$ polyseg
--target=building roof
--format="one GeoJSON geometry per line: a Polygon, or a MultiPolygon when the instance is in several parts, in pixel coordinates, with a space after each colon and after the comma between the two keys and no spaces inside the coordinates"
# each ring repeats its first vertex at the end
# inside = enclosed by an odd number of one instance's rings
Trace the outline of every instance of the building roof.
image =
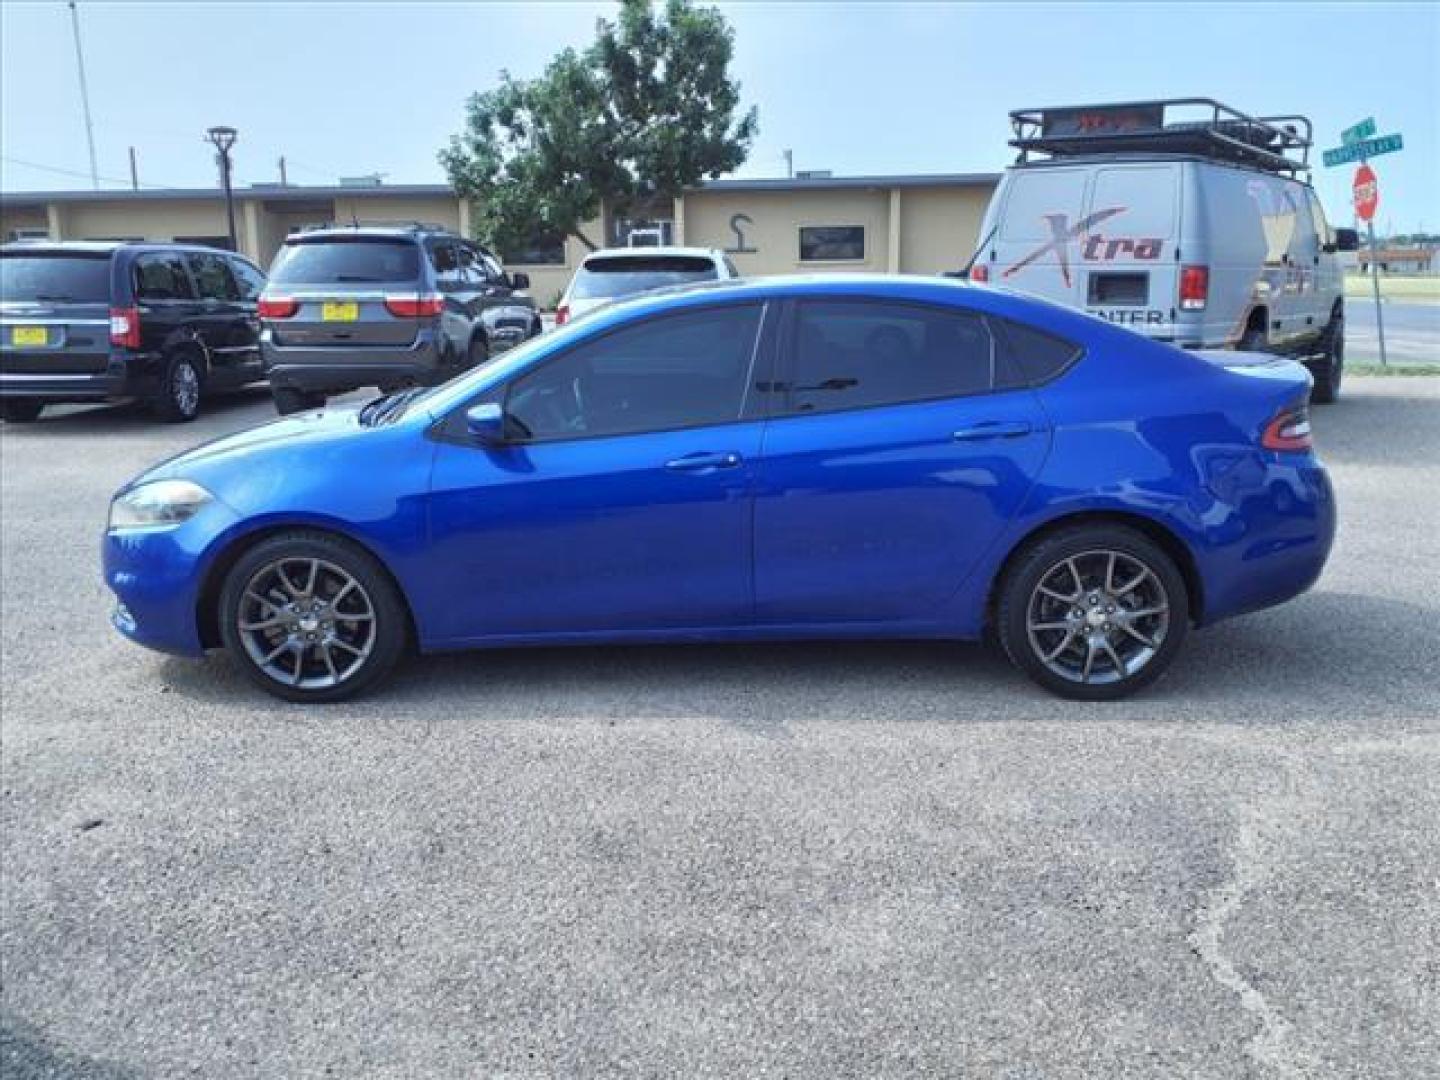
{"type": "MultiPolygon", "coordinates": [[[[699,190],[723,192],[794,192],[848,189],[991,186],[999,181],[999,173],[964,173],[956,174],[920,174],[777,178],[737,178],[706,181],[699,190]]],[[[367,199],[405,197],[436,198],[455,197],[448,184],[402,184],[371,186],[311,186],[264,184],[235,188],[235,200],[296,201],[330,198],[367,199]]],[[[155,202],[217,199],[222,195],[218,187],[174,188],[33,191],[0,193],[0,201],[9,206],[42,206],[48,203],[82,203],[102,201],[133,202],[155,202]]]]}

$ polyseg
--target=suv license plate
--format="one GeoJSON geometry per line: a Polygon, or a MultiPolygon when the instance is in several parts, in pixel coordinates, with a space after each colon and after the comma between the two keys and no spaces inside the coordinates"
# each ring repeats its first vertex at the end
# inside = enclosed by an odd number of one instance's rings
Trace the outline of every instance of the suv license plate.
{"type": "Polygon", "coordinates": [[[343,322],[356,321],[358,317],[358,303],[353,301],[345,302],[323,302],[322,307],[322,320],[328,322],[336,321],[343,322]]]}
{"type": "Polygon", "coordinates": [[[34,327],[18,326],[11,329],[11,344],[17,347],[26,347],[45,346],[49,344],[48,332],[46,327],[34,327]]]}

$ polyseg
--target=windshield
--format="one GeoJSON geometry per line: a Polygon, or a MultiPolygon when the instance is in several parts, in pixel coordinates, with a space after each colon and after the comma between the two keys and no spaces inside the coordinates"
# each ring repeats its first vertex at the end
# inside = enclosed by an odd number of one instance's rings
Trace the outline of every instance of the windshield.
{"type": "Polygon", "coordinates": [[[72,302],[108,303],[110,296],[110,258],[108,254],[82,255],[33,253],[29,254],[7,253],[0,260],[0,300],[7,302],[72,302]]]}
{"type": "Polygon", "coordinates": [[[571,299],[609,299],[673,285],[716,279],[718,275],[712,259],[698,256],[646,256],[618,255],[588,259],[577,274],[571,292],[571,299]]]}
{"type": "Polygon", "coordinates": [[[286,242],[277,256],[269,276],[271,284],[409,283],[419,278],[419,255],[417,245],[409,240],[374,238],[345,238],[303,242],[286,242]]]}

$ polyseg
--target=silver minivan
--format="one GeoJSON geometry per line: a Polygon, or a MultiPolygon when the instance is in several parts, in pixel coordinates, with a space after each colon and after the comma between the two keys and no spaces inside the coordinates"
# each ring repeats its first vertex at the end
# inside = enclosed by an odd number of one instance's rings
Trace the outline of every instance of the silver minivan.
{"type": "Polygon", "coordinates": [[[1343,374],[1344,311],[1342,270],[1334,253],[1355,248],[1355,231],[1331,228],[1307,177],[1311,124],[1303,117],[1249,117],[1210,99],[1177,99],[1127,104],[1014,111],[1011,117],[1019,159],[1005,173],[988,207],[970,277],[1054,300],[1184,348],[1225,348],[1282,353],[1303,360],[1314,375],[1316,401],[1334,400],[1343,374]]]}

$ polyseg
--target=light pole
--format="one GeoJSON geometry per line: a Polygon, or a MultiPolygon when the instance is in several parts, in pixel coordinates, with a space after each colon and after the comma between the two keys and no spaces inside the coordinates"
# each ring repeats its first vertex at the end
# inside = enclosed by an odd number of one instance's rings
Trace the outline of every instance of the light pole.
{"type": "Polygon", "coordinates": [[[238,250],[231,177],[231,167],[230,152],[236,140],[237,134],[236,129],[226,126],[215,126],[207,130],[206,137],[216,148],[220,155],[222,180],[225,198],[230,248],[233,252],[238,250]]]}

